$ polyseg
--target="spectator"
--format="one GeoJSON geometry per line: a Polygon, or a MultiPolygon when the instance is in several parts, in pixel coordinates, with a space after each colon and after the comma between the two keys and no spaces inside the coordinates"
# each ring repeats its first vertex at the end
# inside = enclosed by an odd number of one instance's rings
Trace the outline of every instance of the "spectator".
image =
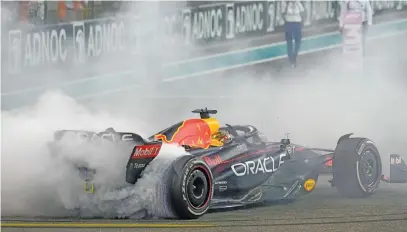
{"type": "Polygon", "coordinates": [[[297,56],[300,49],[302,37],[302,14],[305,10],[301,2],[297,0],[298,1],[287,1],[285,7],[283,7],[282,12],[285,22],[285,37],[287,44],[287,53],[291,67],[296,67],[297,63],[297,56]],[[296,42],[293,44],[294,40],[296,42]]]}
{"type": "Polygon", "coordinates": [[[373,11],[371,4],[370,4],[369,0],[355,1],[357,0],[347,0],[344,2],[342,2],[341,9],[341,13],[339,19],[339,23],[340,31],[342,31],[344,25],[343,20],[347,12],[361,12],[362,16],[362,47],[363,55],[365,55],[365,45],[366,37],[368,30],[369,26],[372,25],[373,11]]]}
{"type": "Polygon", "coordinates": [[[88,1],[79,1],[63,0],[59,0],[57,9],[59,21],[62,22],[66,22],[87,19],[88,15],[88,11],[87,6],[88,1]]]}
{"type": "Polygon", "coordinates": [[[65,20],[67,13],[67,7],[65,2],[61,0],[59,0],[58,3],[57,13],[58,15],[59,20],[62,22],[65,20]]]}

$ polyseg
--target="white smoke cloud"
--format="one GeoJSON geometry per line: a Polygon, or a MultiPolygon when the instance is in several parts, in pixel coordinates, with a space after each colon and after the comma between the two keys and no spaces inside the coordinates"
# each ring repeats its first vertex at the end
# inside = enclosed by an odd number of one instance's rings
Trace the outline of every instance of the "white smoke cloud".
{"type": "Polygon", "coordinates": [[[50,152],[47,146],[48,142],[53,141],[53,132],[60,129],[72,129],[96,131],[102,131],[109,125],[119,131],[126,131],[143,132],[143,123],[139,121],[111,117],[108,113],[89,111],[73,99],[58,92],[49,92],[42,97],[36,106],[16,112],[2,112],[2,216],[45,216],[49,217],[66,216],[77,216],[80,208],[81,216],[100,217],[130,216],[141,211],[150,215],[171,216],[171,211],[165,211],[165,199],[158,199],[157,186],[164,186],[163,176],[173,160],[180,156],[188,154],[182,148],[167,146],[163,146],[158,157],[147,167],[143,176],[136,185],[125,184],[125,167],[132,148],[127,146],[115,147],[104,144],[84,145],[71,138],[65,138],[59,143],[64,149],[60,150],[57,155],[50,152]],[[85,163],[98,171],[95,177],[96,195],[89,196],[83,193],[83,187],[84,183],[74,165],[85,163]]]}

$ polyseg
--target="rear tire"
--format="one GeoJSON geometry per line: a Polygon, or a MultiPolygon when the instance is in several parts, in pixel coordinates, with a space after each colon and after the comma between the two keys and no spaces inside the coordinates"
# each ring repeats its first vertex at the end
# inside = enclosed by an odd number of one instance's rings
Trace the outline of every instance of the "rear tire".
{"type": "Polygon", "coordinates": [[[173,166],[172,177],[169,178],[172,179],[170,190],[170,203],[173,210],[177,217],[181,219],[196,219],[203,215],[208,211],[211,200],[213,196],[213,178],[212,173],[208,165],[200,158],[187,156],[189,157],[184,157],[176,161],[173,166]]]}
{"type": "Polygon", "coordinates": [[[366,138],[349,138],[350,135],[341,138],[338,142],[333,159],[333,165],[332,169],[333,175],[333,183],[341,194],[346,197],[354,198],[363,197],[367,197],[375,192],[379,185],[382,172],[382,162],[377,148],[372,141],[366,138]]]}

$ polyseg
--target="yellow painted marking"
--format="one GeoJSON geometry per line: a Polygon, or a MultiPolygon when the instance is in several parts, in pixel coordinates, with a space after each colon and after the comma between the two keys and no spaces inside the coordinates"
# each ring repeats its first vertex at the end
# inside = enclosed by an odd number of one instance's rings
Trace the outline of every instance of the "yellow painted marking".
{"type": "Polygon", "coordinates": [[[159,223],[101,223],[51,223],[19,222],[3,222],[0,227],[6,227],[31,228],[35,227],[48,228],[192,228],[209,227],[213,227],[217,225],[205,223],[199,224],[181,224],[159,223]]]}
{"type": "Polygon", "coordinates": [[[303,184],[305,190],[308,192],[312,191],[315,187],[316,185],[316,181],[313,179],[308,179],[304,182],[304,186],[303,184]]]}
{"type": "Polygon", "coordinates": [[[92,183],[91,182],[89,187],[89,182],[87,179],[84,184],[84,192],[87,193],[94,193],[95,189],[94,191],[94,184],[92,183]]]}

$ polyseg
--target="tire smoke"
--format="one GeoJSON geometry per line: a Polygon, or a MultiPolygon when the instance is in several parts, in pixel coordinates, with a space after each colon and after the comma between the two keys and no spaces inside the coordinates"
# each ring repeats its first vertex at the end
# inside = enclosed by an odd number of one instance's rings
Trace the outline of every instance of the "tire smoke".
{"type": "Polygon", "coordinates": [[[103,131],[109,125],[119,131],[128,131],[143,132],[143,122],[117,118],[112,118],[107,112],[91,112],[79,104],[73,99],[58,92],[49,92],[42,97],[36,106],[15,112],[2,112],[2,212],[2,216],[9,217],[13,216],[46,217],[102,217],[106,218],[123,217],[144,217],[149,216],[172,217],[172,213],[166,204],[166,185],[163,181],[166,172],[176,158],[187,154],[184,149],[165,144],[156,159],[148,165],[142,177],[135,186],[125,183],[125,167],[132,147],[124,146],[119,147],[106,144],[102,146],[95,144],[83,145],[76,139],[67,137],[61,140],[64,149],[56,156],[48,151],[47,144],[53,140],[53,132],[60,129],[72,129],[96,131],[103,131]],[[86,164],[96,169],[95,182],[96,190],[94,195],[83,193],[84,182],[73,164],[86,164]]]}

